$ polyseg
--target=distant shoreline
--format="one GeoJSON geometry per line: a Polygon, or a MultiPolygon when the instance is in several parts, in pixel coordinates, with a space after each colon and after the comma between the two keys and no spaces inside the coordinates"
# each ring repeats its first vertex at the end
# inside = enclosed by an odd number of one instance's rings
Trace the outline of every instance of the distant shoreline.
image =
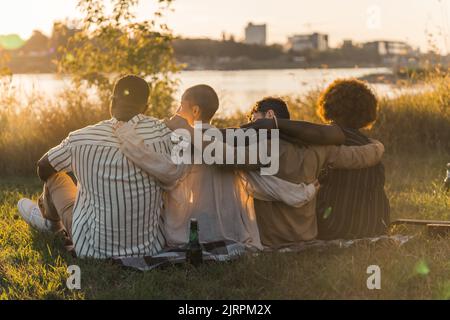
{"type": "MultiPolygon", "coordinates": [[[[371,72],[368,70],[368,74],[358,77],[359,80],[366,81],[371,84],[387,84],[394,85],[401,79],[391,71],[388,71],[392,69],[385,67],[362,67],[361,66],[348,68],[344,67],[328,68],[315,67],[301,68],[283,68],[249,69],[229,69],[225,70],[211,69],[184,69],[179,72],[191,73],[200,72],[223,72],[227,73],[240,72],[277,71],[281,72],[285,71],[302,70],[308,71],[311,70],[319,70],[324,71],[329,70],[362,69],[366,69],[380,70],[385,69],[385,72],[371,72]]],[[[54,72],[27,72],[25,73],[12,73],[12,76],[25,76],[29,75],[31,76],[48,75],[65,78],[70,76],[54,72]]]]}
{"type": "MultiPolygon", "coordinates": [[[[395,94],[395,87],[402,88],[401,83],[386,80],[394,71],[387,68],[304,68],[300,69],[269,69],[228,71],[206,70],[185,70],[170,77],[180,81],[176,88],[177,92],[174,96],[180,96],[182,90],[199,83],[207,83],[217,89],[220,96],[223,113],[246,110],[262,97],[270,95],[285,97],[296,97],[307,96],[309,93],[324,89],[328,84],[339,78],[356,78],[368,81],[379,96],[390,96],[395,94]]],[[[71,80],[70,76],[57,73],[39,73],[29,74],[16,74],[12,77],[11,88],[18,94],[25,98],[33,97],[34,93],[39,92],[49,96],[54,96],[71,88],[71,80]]],[[[94,91],[90,91],[89,96],[95,97],[94,91]]]]}
{"type": "MultiPolygon", "coordinates": [[[[284,67],[276,68],[278,67],[264,68],[238,68],[234,69],[232,68],[228,69],[212,68],[200,69],[202,68],[186,68],[179,71],[182,72],[202,72],[206,71],[217,72],[226,72],[249,71],[272,71],[295,70],[333,70],[356,69],[387,69],[391,70],[391,68],[386,66],[354,66],[324,67],[318,66],[304,67],[300,67],[284,67]]],[[[12,75],[46,75],[44,74],[53,75],[58,75],[66,76],[57,72],[45,71],[31,71],[29,72],[12,72],[12,75]]],[[[372,75],[379,75],[377,72],[372,75]]],[[[383,73],[383,75],[388,75],[388,73],[383,73]]]]}

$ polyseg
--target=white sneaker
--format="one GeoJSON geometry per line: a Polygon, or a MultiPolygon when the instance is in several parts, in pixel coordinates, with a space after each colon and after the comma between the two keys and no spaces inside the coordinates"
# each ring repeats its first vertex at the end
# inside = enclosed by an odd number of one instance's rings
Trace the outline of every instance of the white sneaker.
{"type": "Polygon", "coordinates": [[[31,226],[36,229],[42,232],[48,232],[57,233],[63,230],[64,228],[61,222],[55,222],[44,218],[38,206],[34,201],[27,199],[21,199],[18,203],[18,210],[23,219],[31,226]]]}

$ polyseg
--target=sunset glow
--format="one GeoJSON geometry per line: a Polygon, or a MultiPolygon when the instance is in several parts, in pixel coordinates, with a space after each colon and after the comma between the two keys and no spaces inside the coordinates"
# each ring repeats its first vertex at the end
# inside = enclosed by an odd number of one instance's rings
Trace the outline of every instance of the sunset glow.
{"type": "MultiPolygon", "coordinates": [[[[277,1],[269,0],[245,0],[214,1],[208,0],[185,0],[174,2],[166,20],[175,33],[186,37],[207,37],[216,39],[220,38],[223,32],[234,35],[236,39],[242,39],[244,26],[250,21],[268,24],[268,43],[284,43],[290,34],[317,31],[330,34],[330,44],[335,47],[345,39],[352,39],[356,41],[365,41],[381,39],[404,40],[423,50],[430,49],[430,42],[444,52],[449,51],[450,44],[443,37],[449,34],[448,15],[450,4],[448,0],[399,0],[395,1],[381,0],[347,0],[343,1],[323,0],[312,1],[284,0],[277,1]],[[373,23],[369,20],[379,12],[379,19],[373,23]]],[[[80,17],[76,7],[77,0],[43,0],[39,1],[25,0],[3,0],[0,5],[0,34],[18,33],[22,38],[28,38],[34,29],[39,29],[49,34],[54,20],[80,17]]],[[[137,14],[140,19],[149,18],[154,10],[156,1],[148,0],[141,0],[137,14]]]]}

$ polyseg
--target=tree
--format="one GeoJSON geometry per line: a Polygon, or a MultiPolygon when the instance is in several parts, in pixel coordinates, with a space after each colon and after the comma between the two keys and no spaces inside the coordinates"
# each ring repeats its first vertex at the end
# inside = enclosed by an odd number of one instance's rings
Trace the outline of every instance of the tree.
{"type": "Polygon", "coordinates": [[[118,77],[127,74],[135,74],[146,78],[149,82],[151,89],[150,105],[152,115],[160,117],[166,115],[173,102],[172,98],[176,82],[172,77],[179,69],[175,62],[172,46],[172,32],[165,24],[158,22],[173,0],[158,0],[159,8],[152,19],[142,22],[137,22],[132,10],[138,5],[139,0],[112,0],[113,7],[112,12],[107,14],[103,0],[79,0],[78,6],[84,14],[79,30],[70,38],[66,47],[62,49],[62,53],[59,65],[60,71],[71,75],[76,85],[80,86],[83,82],[90,86],[96,87],[103,102],[108,101],[112,91],[113,84],[118,77]]]}
{"type": "Polygon", "coordinates": [[[0,35],[0,48],[2,49],[9,50],[13,50],[20,49],[25,43],[25,42],[19,35],[15,34],[11,34],[9,35],[0,35]]]}
{"type": "Polygon", "coordinates": [[[61,59],[61,50],[57,49],[67,47],[69,39],[73,37],[79,30],[77,29],[76,22],[71,22],[68,20],[65,21],[60,21],[54,22],[53,26],[52,33],[50,40],[50,51],[55,54],[58,59],[61,59]]]}

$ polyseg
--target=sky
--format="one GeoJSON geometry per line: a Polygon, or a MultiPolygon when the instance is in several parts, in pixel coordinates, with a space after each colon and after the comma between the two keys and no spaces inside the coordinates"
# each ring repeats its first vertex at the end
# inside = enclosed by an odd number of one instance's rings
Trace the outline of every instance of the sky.
{"type": "MultiPolygon", "coordinates": [[[[407,41],[415,47],[419,47],[423,50],[429,49],[431,42],[444,53],[450,52],[450,0],[242,0],[175,0],[171,7],[172,11],[164,18],[175,34],[187,37],[205,37],[220,39],[222,32],[234,35],[237,40],[244,38],[244,29],[248,22],[268,24],[268,43],[285,43],[288,36],[298,33],[306,33],[317,31],[330,34],[330,46],[337,46],[345,39],[352,39],[357,42],[381,39],[407,41]],[[434,34],[431,38],[426,33],[434,34]]],[[[49,34],[54,20],[81,17],[76,6],[78,0],[0,0],[0,34],[17,33],[27,39],[35,28],[49,34]]],[[[136,11],[140,20],[151,17],[156,5],[156,0],[140,0],[140,4],[136,11]]]]}

